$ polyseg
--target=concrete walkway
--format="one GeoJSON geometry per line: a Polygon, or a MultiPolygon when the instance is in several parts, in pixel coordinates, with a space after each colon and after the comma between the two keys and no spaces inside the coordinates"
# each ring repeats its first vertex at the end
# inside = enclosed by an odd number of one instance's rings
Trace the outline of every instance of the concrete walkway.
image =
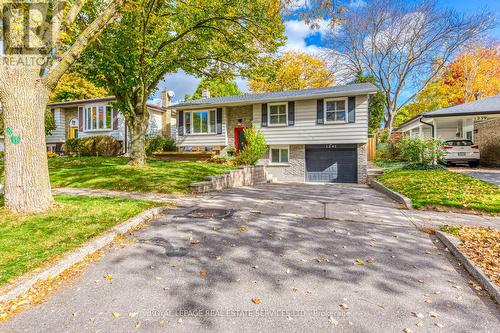
{"type": "MultiPolygon", "coordinates": [[[[74,284],[65,286],[47,302],[27,310],[0,325],[0,332],[163,332],[167,331],[182,332],[204,331],[215,332],[316,332],[337,331],[360,332],[402,332],[406,327],[414,332],[495,332],[500,324],[500,307],[482,292],[477,291],[467,282],[472,279],[434,237],[417,230],[415,223],[433,224],[434,213],[424,215],[399,209],[398,205],[368,187],[359,185],[333,185],[273,184],[251,188],[235,189],[200,197],[179,199],[179,207],[134,234],[129,245],[111,249],[97,262],[89,266],[74,284]],[[233,209],[235,214],[225,219],[190,218],[189,213],[199,207],[233,209]],[[113,276],[112,281],[104,278],[109,274],[113,276]]],[[[498,219],[485,219],[478,222],[497,225],[498,219]]]]}

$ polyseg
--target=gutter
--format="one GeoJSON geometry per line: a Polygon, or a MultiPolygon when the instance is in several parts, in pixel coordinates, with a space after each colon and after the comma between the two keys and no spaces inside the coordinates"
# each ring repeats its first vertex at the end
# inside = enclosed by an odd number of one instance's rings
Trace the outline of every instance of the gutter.
{"type": "Polygon", "coordinates": [[[435,128],[434,124],[424,122],[422,119],[423,119],[423,117],[419,119],[420,123],[427,125],[431,127],[432,135],[433,138],[435,138],[435,128]]]}

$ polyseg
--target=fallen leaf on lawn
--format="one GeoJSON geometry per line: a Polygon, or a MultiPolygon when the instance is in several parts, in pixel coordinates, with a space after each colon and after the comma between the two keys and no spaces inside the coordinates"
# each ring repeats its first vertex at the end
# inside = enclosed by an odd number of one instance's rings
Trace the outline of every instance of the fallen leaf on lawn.
{"type": "Polygon", "coordinates": [[[349,308],[349,306],[345,304],[340,304],[339,307],[344,310],[348,310],[349,308]]]}
{"type": "Polygon", "coordinates": [[[113,317],[117,318],[120,317],[120,313],[116,312],[112,312],[113,317]]]}
{"type": "Polygon", "coordinates": [[[200,242],[200,240],[192,240],[191,243],[193,245],[199,244],[200,242]]]}
{"type": "Polygon", "coordinates": [[[262,303],[261,299],[259,298],[253,298],[251,299],[252,303],[257,304],[257,305],[262,303]]]}
{"type": "Polygon", "coordinates": [[[329,316],[328,319],[329,323],[335,326],[337,326],[339,322],[331,316],[329,316]]]}
{"type": "Polygon", "coordinates": [[[105,276],[105,279],[111,281],[113,278],[114,277],[110,274],[109,274],[105,276]]]}
{"type": "Polygon", "coordinates": [[[200,271],[199,273],[200,277],[205,277],[207,274],[207,272],[205,271],[200,271]]]}
{"type": "Polygon", "coordinates": [[[359,259],[359,258],[355,260],[354,264],[359,265],[365,265],[365,263],[363,259],[359,259]]]}
{"type": "Polygon", "coordinates": [[[246,226],[242,226],[239,228],[240,232],[248,232],[249,230],[250,229],[246,226]]]}

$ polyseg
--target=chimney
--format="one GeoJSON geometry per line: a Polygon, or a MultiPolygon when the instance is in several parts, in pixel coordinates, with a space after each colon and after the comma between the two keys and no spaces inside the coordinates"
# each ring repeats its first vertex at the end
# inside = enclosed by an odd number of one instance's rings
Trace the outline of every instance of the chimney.
{"type": "Polygon", "coordinates": [[[208,88],[206,88],[202,90],[202,98],[209,98],[211,97],[210,92],[208,88]]]}
{"type": "Polygon", "coordinates": [[[161,94],[162,105],[161,106],[165,108],[171,105],[171,99],[174,95],[173,91],[170,91],[166,89],[164,89],[161,94]]]}

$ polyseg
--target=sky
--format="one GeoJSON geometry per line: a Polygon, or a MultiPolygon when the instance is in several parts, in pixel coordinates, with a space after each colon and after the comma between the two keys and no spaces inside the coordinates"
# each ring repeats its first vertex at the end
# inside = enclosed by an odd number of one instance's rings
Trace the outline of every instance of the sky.
{"type": "MultiPolygon", "coordinates": [[[[324,40],[327,33],[329,33],[326,22],[321,22],[319,30],[312,31],[304,22],[292,19],[285,20],[285,32],[287,39],[285,46],[279,51],[298,50],[313,54],[317,53],[324,45],[324,40]]],[[[171,90],[175,93],[174,102],[182,100],[186,94],[191,95],[195,91],[200,79],[186,74],[181,71],[166,75],[164,79],[159,85],[158,90],[152,98],[155,102],[160,103],[159,97],[162,91],[166,89],[171,90]]],[[[483,8],[487,9],[500,15],[500,0],[438,0],[438,5],[444,8],[452,8],[460,12],[469,13],[477,11],[483,8]]],[[[237,78],[236,81],[240,90],[244,92],[249,92],[247,81],[242,78],[237,78]]],[[[500,40],[500,25],[488,33],[492,38],[500,40]]],[[[352,0],[350,6],[363,6],[363,0],[352,0]]]]}

